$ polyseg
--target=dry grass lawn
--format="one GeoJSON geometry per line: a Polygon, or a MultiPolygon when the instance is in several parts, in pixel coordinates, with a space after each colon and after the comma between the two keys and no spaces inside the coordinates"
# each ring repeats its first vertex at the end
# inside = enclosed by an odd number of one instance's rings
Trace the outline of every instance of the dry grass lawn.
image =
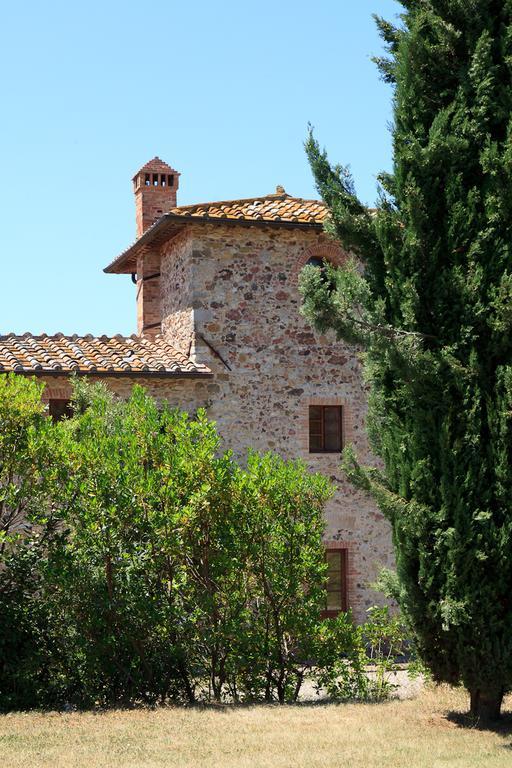
{"type": "Polygon", "coordinates": [[[218,766],[222,768],[328,768],[339,766],[345,768],[432,768],[450,766],[495,768],[512,766],[512,717],[497,731],[485,731],[466,726],[455,713],[464,711],[468,701],[463,693],[446,689],[427,689],[417,699],[374,705],[343,705],[323,704],[282,707],[263,706],[217,709],[190,709],[164,708],[154,711],[115,711],[104,713],[32,713],[0,716],[0,768],[148,768],[159,767],[199,768],[218,766]]]}

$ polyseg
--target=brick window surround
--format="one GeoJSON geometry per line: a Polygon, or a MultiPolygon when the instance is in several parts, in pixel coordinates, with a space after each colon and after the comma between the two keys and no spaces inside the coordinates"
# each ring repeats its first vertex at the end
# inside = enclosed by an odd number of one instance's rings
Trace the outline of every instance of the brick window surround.
{"type": "Polygon", "coordinates": [[[313,258],[319,258],[327,262],[336,267],[341,266],[346,262],[348,255],[339,245],[331,241],[325,241],[325,242],[310,246],[300,253],[292,271],[292,280],[296,283],[298,282],[300,273],[302,269],[309,260],[313,258]]]}

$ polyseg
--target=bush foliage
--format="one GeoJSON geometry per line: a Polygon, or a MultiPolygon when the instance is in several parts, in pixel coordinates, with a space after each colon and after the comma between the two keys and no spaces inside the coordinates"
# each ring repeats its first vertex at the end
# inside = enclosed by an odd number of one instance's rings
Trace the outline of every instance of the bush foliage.
{"type": "Polygon", "coordinates": [[[56,424],[44,417],[39,384],[17,377],[0,377],[0,486],[2,535],[0,557],[0,709],[42,706],[99,706],[139,703],[259,700],[295,701],[305,677],[315,665],[317,678],[334,696],[371,695],[364,683],[365,644],[362,630],[356,630],[347,614],[335,622],[321,621],[326,571],[322,546],[323,506],[333,491],[325,477],[309,474],[300,462],[286,462],[273,455],[249,454],[243,467],[222,449],[215,427],[201,410],[193,417],[157,403],[137,386],[128,402],[115,399],[103,386],[75,382],[73,417],[56,424]],[[341,675],[348,679],[345,685],[334,684],[341,675]]]}

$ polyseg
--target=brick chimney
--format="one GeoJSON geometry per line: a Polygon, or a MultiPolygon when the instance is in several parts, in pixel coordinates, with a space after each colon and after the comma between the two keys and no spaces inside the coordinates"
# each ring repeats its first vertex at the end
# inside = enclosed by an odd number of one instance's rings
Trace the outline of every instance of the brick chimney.
{"type": "Polygon", "coordinates": [[[141,168],[135,175],[133,180],[136,208],[136,237],[138,238],[161,216],[177,205],[177,194],[180,174],[159,158],[155,157],[141,168]]]}
{"type": "MultiPolygon", "coordinates": [[[[137,239],[157,220],[177,204],[177,192],[180,174],[156,156],[138,171],[133,178],[136,209],[136,233],[137,239]]],[[[138,334],[142,336],[153,337],[161,331],[160,258],[160,252],[146,249],[137,259],[137,322],[138,334]]]]}

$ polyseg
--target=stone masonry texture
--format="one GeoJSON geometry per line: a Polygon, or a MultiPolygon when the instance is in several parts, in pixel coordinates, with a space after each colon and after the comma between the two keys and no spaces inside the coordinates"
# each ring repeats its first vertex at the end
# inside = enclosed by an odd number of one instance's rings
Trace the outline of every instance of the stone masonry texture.
{"type": "Polygon", "coordinates": [[[348,598],[357,620],[364,620],[366,609],[378,599],[369,586],[382,566],[392,566],[392,553],[389,526],[375,505],[343,479],[337,454],[309,454],[308,435],[309,404],[343,405],[345,442],[352,442],[362,461],[372,463],[365,428],[367,394],[357,353],[332,335],[321,335],[313,331],[299,312],[298,272],[311,256],[322,256],[338,264],[346,255],[323,234],[297,229],[225,227],[220,224],[208,227],[193,225],[161,248],[161,295],[162,331],[180,351],[207,365],[215,374],[208,386],[208,411],[216,422],[225,444],[242,460],[248,449],[275,451],[287,458],[303,458],[311,469],[329,476],[339,488],[327,511],[325,540],[328,546],[345,546],[348,550],[349,585],[348,598]]]}

